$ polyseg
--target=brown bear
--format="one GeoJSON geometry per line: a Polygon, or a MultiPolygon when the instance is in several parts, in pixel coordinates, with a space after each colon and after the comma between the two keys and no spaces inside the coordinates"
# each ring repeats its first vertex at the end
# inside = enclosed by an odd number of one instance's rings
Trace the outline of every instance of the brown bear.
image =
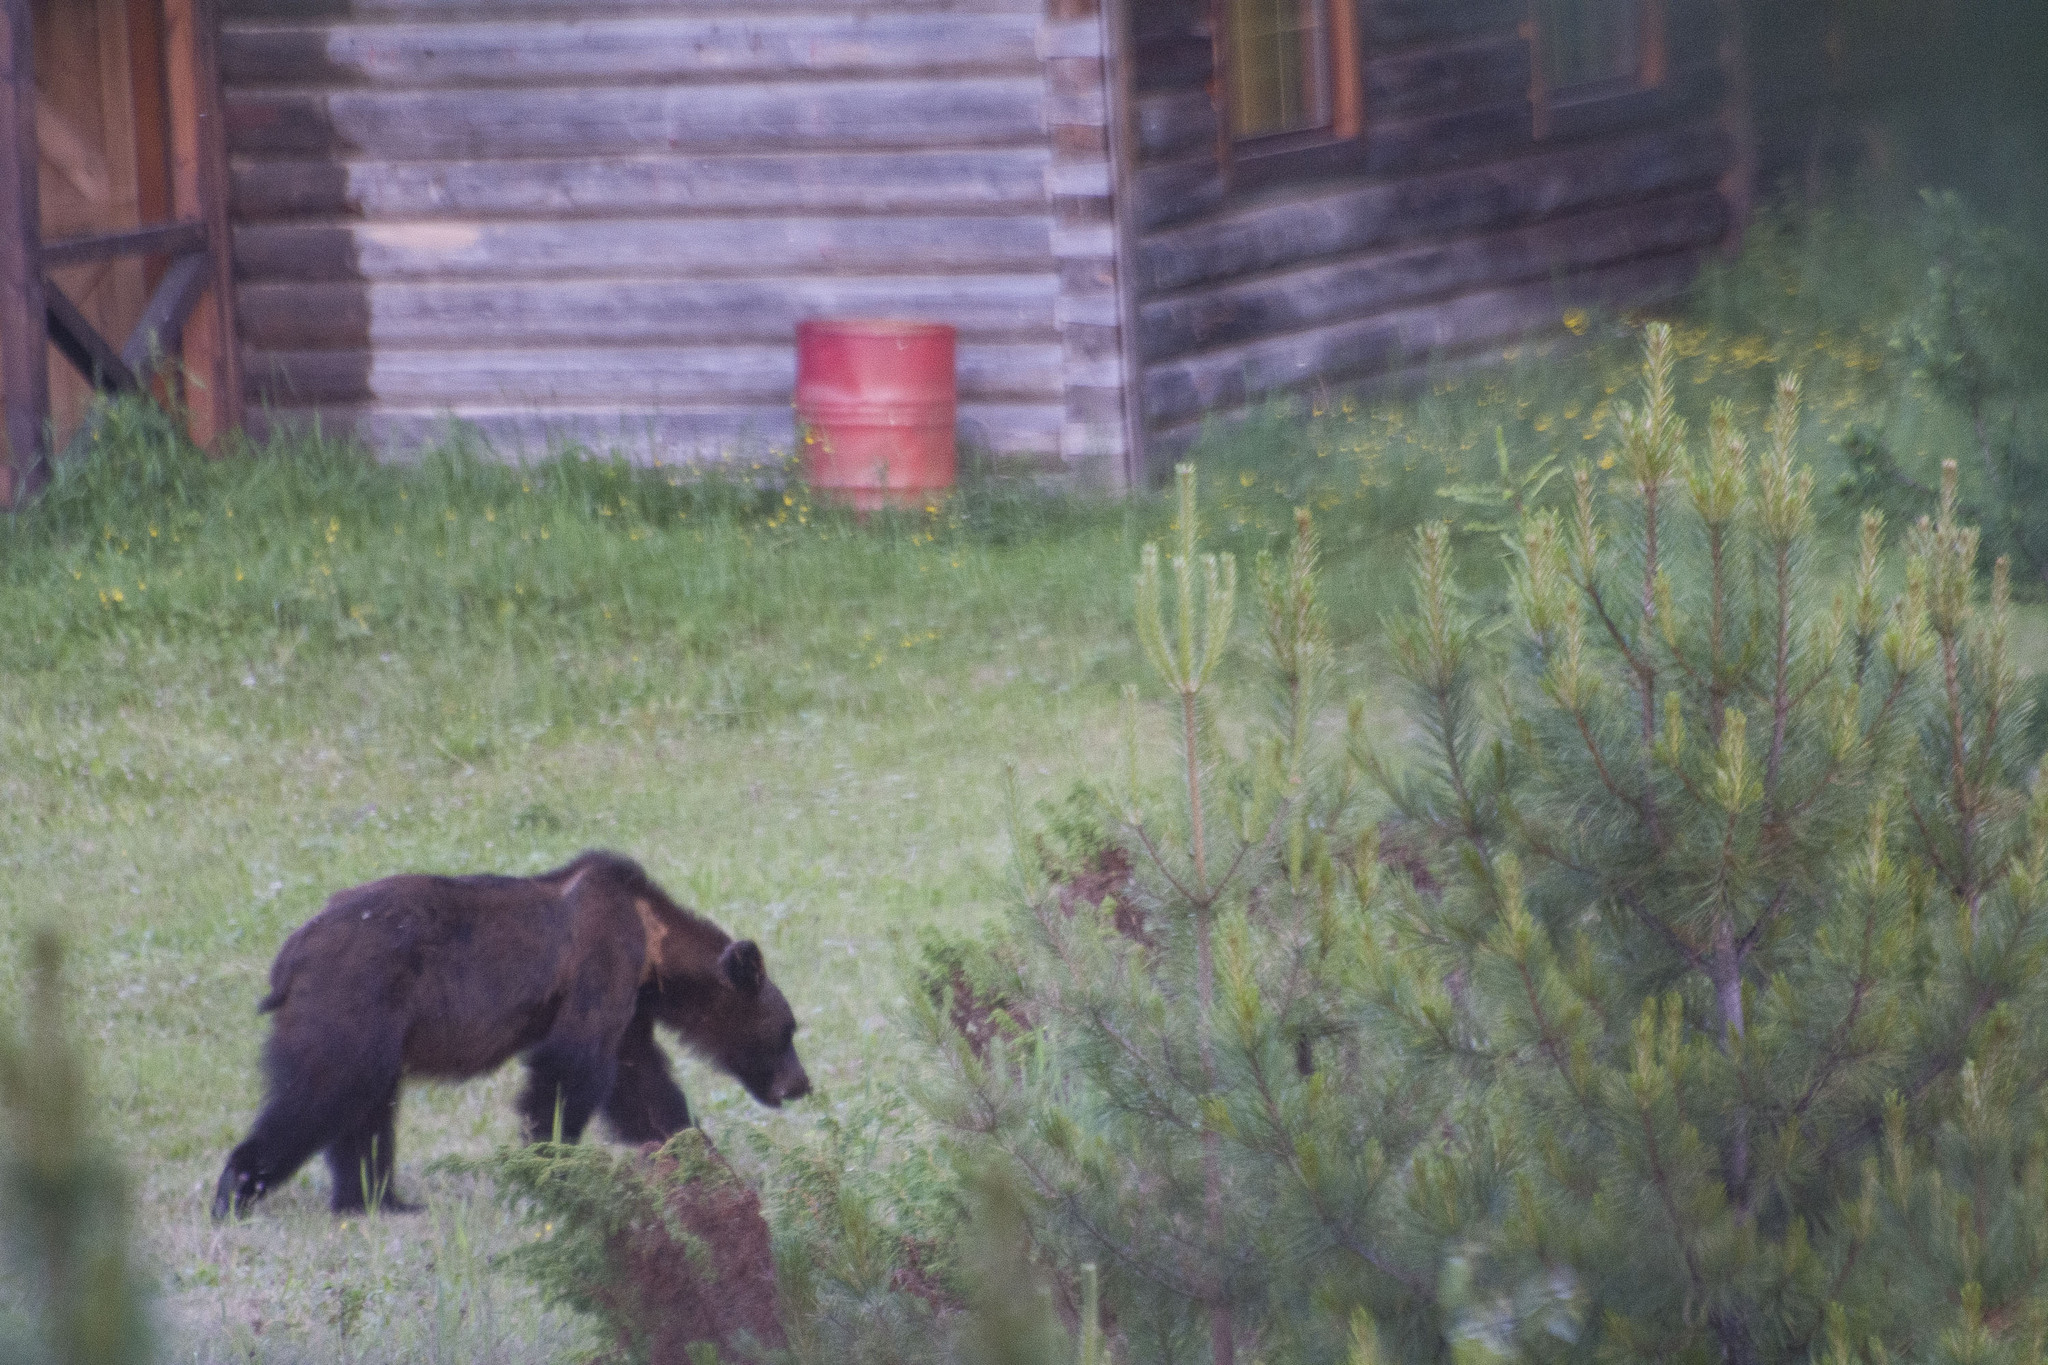
{"type": "Polygon", "coordinates": [[[248,1138],[230,1153],[215,1193],[212,1216],[240,1215],[324,1148],[332,1171],[334,1212],[408,1209],[391,1192],[396,1111],[403,1076],[459,1081],[484,1074],[522,1053],[530,1078],[518,1102],[527,1138],[576,1141],[595,1112],[622,1142],[660,1142],[691,1123],[688,1106],[652,1030],[661,1022],[771,1108],[809,1093],[809,1081],[793,1045],[796,1022],[783,993],[768,979],[759,948],[679,906],[630,858],[593,850],[550,872],[533,877],[400,875],[343,890],[286,941],[271,968],[271,991],[258,1008],[274,1017],[265,1053],[267,1100],[248,1138]]]}

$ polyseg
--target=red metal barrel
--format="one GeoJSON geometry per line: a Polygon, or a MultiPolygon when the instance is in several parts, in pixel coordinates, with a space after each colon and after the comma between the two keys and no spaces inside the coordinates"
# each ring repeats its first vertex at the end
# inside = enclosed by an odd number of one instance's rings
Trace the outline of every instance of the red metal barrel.
{"type": "Polygon", "coordinates": [[[795,399],[810,484],[859,509],[918,504],[953,486],[956,474],[955,432],[957,404],[955,328],[942,324],[874,319],[806,320],[797,327],[798,374],[795,399]]]}

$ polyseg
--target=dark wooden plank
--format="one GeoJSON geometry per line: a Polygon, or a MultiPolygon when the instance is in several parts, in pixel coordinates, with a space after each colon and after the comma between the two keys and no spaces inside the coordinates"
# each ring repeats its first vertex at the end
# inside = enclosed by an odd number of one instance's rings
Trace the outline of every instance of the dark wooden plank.
{"type": "Polygon", "coordinates": [[[1575,100],[1562,100],[1551,103],[1547,138],[1556,141],[1618,135],[1646,125],[1698,116],[1709,116],[1718,109],[1726,85],[1718,65],[1694,65],[1674,70],[1666,81],[1657,87],[1575,100]]]}
{"type": "Polygon", "coordinates": [[[863,278],[857,276],[719,280],[652,278],[527,283],[405,282],[364,286],[361,282],[245,282],[238,293],[240,329],[249,346],[282,350],[340,348],[364,344],[402,348],[461,345],[485,336],[496,346],[577,346],[789,341],[799,320],[814,316],[903,316],[949,322],[970,340],[1054,339],[1059,280],[1049,272],[1031,274],[863,278]]]}
{"type": "Polygon", "coordinates": [[[972,217],[815,219],[768,217],[588,221],[368,223],[347,227],[265,223],[241,227],[235,234],[237,264],[244,280],[586,278],[634,274],[756,276],[766,273],[831,273],[886,272],[925,275],[939,269],[976,273],[1052,267],[1049,223],[1042,217],[972,217]]]}
{"type": "Polygon", "coordinates": [[[1210,83],[1214,67],[1214,48],[1207,31],[1181,32],[1140,38],[1134,45],[1134,85],[1140,95],[1161,92],[1205,90],[1210,83]]]}
{"type": "Polygon", "coordinates": [[[1634,260],[1597,271],[1470,294],[1149,367],[1144,378],[1147,418],[1159,429],[1197,422],[1205,415],[1236,408],[1267,394],[1332,387],[1444,353],[1558,329],[1561,312],[1574,306],[1639,304],[1671,296],[1683,288],[1697,269],[1700,253],[1689,251],[1634,260]]]}
{"type": "Polygon", "coordinates": [[[230,86],[367,86],[416,89],[445,87],[648,83],[857,75],[1031,73],[1040,62],[1035,40],[1042,20],[1030,14],[873,14],[748,15],[736,14],[408,24],[363,24],[326,29],[276,25],[234,27],[222,35],[223,76],[230,86]]]}
{"type": "Polygon", "coordinates": [[[1547,148],[1503,162],[1354,187],[1236,210],[1209,221],[1149,234],[1140,248],[1139,286],[1143,297],[1242,275],[1355,253],[1406,240],[1482,230],[1601,203],[1696,185],[1719,174],[1722,156],[1720,134],[1708,125],[1684,125],[1596,143],[1547,148]]]}
{"type": "Polygon", "coordinates": [[[113,259],[121,256],[162,254],[181,255],[204,247],[206,239],[205,225],[199,221],[156,224],[114,232],[47,241],[42,248],[41,261],[46,270],[113,259]]]}
{"type": "Polygon", "coordinates": [[[1385,51],[1404,46],[1459,39],[1486,32],[1513,32],[1528,15],[1527,0],[1365,0],[1364,13],[1366,39],[1371,51],[1385,51]]]}
{"type": "Polygon", "coordinates": [[[244,155],[363,154],[397,160],[611,155],[688,148],[705,152],[726,151],[1042,145],[1042,82],[1034,76],[933,81],[825,81],[751,85],[413,92],[338,91],[328,95],[233,91],[227,101],[232,151],[244,155]]]}
{"type": "Polygon", "coordinates": [[[1205,89],[1170,90],[1143,95],[1133,101],[1140,155],[1147,162],[1173,159],[1193,153],[1212,152],[1216,142],[1218,123],[1215,106],[1205,89]]]}
{"type": "MultiPolygon", "coordinates": [[[[251,394],[275,394],[289,402],[342,402],[374,400],[398,406],[529,401],[543,407],[614,403],[636,406],[682,403],[788,402],[796,379],[794,342],[770,346],[752,345],[580,348],[521,350],[486,348],[433,350],[317,351],[248,351],[244,363],[251,394]]],[[[1032,399],[1055,402],[1062,391],[1062,352],[1056,343],[1038,344],[964,344],[957,351],[960,394],[978,401],[1032,399]]]]}
{"type": "Polygon", "coordinates": [[[1318,140],[1270,151],[1240,146],[1226,179],[1212,157],[1198,155],[1175,162],[1145,166],[1135,178],[1136,218],[1144,230],[1158,229],[1209,214],[1226,200],[1262,202],[1275,198],[1275,190],[1294,189],[1304,194],[1329,193],[1335,182],[1371,177],[1386,179],[1456,166],[1503,160],[1525,151],[1533,141],[1533,127],[1527,99],[1518,98],[1511,103],[1409,119],[1370,121],[1364,138],[1318,140]]]}
{"type": "Polygon", "coordinates": [[[969,151],[844,152],[816,154],[702,155],[679,153],[629,157],[419,162],[304,160],[243,160],[234,167],[234,208],[239,221],[296,216],[403,218],[494,215],[584,217],[610,213],[743,212],[926,213],[960,208],[1037,210],[1043,207],[1049,151],[1042,145],[969,151]]]}
{"type": "Polygon", "coordinates": [[[0,502],[13,507],[35,491],[46,475],[46,428],[49,417],[47,314],[44,277],[39,260],[40,214],[32,26],[28,0],[4,0],[0,16],[0,398],[5,407],[6,476],[0,502]]]}
{"type": "Polygon", "coordinates": [[[1397,119],[1490,106],[1527,94],[1531,78],[1529,44],[1518,33],[1490,33],[1472,40],[1373,57],[1365,63],[1366,109],[1373,119],[1397,119]]]}
{"type": "Polygon", "coordinates": [[[1133,223],[1141,233],[1205,217],[1223,206],[1229,188],[1222,169],[1211,151],[1200,151],[1176,160],[1152,162],[1139,167],[1130,177],[1129,188],[1133,223]]]}
{"type": "MultiPolygon", "coordinates": [[[[1666,3],[1664,16],[1667,51],[1672,64],[1709,64],[1715,60],[1721,36],[1720,18],[1715,5],[1694,3],[1672,4],[1666,3]]],[[[1772,29],[1776,29],[1780,20],[1794,9],[1807,7],[1779,3],[1772,8],[1772,29]]],[[[1817,60],[1822,54],[1817,43],[1812,54],[1817,60]]]]}
{"type": "Polygon", "coordinates": [[[121,360],[138,374],[179,353],[185,326],[212,278],[212,262],[204,250],[187,253],[170,264],[121,351],[121,360]]]}
{"type": "Polygon", "coordinates": [[[1128,0],[1127,21],[1133,43],[1168,34],[1195,32],[1206,34],[1211,12],[1211,0],[1128,0]]]}
{"type": "Polygon", "coordinates": [[[1480,236],[1438,240],[1307,269],[1251,278],[1146,304],[1141,311],[1141,348],[1147,363],[1330,324],[1347,317],[1365,316],[1420,302],[1596,268],[1626,258],[1707,246],[1719,240],[1726,227],[1725,202],[1715,189],[1706,188],[1671,197],[1625,204],[1480,236]]]}
{"type": "Polygon", "coordinates": [[[45,299],[49,340],[78,373],[97,389],[127,392],[140,388],[135,374],[115,347],[99,334],[95,327],[62,290],[46,283],[45,299]]]}

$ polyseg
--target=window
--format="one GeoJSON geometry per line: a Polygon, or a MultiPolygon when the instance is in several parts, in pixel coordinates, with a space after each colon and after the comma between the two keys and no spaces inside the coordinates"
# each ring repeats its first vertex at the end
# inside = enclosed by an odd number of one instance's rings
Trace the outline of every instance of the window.
{"type": "Polygon", "coordinates": [[[1223,72],[1230,140],[1244,142],[1290,134],[1328,132],[1341,138],[1357,135],[1359,87],[1351,6],[1356,0],[1222,0],[1228,39],[1223,72]]]}
{"type": "Polygon", "coordinates": [[[1530,27],[1533,46],[1533,95],[1539,136],[1547,132],[1552,103],[1629,92],[1662,84],[1664,72],[1663,0],[1533,0],[1530,27]]]}

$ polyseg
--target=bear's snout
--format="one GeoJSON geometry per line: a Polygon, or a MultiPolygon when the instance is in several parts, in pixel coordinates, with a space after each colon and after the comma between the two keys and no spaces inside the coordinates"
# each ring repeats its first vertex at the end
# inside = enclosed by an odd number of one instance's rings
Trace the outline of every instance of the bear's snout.
{"type": "Polygon", "coordinates": [[[772,1102],[776,1105],[805,1097],[810,1093],[811,1087],[807,1074],[801,1063],[792,1057],[784,1067],[778,1070],[772,1092],[772,1102]]]}

